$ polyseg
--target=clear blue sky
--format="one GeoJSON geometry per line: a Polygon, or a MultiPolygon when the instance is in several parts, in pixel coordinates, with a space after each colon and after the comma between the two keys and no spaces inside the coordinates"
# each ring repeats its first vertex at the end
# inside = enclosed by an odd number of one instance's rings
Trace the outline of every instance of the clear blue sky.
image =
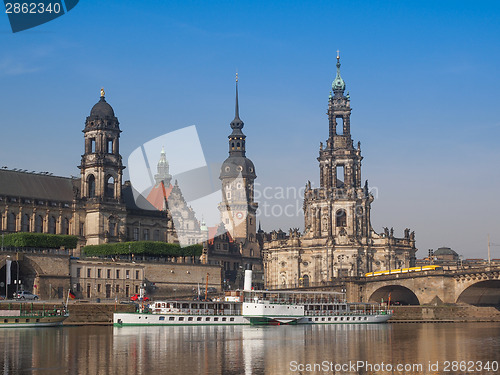
{"type": "MultiPolygon", "coordinates": [[[[500,150],[498,143],[500,136],[500,4],[496,1],[316,1],[312,2],[180,1],[88,1],[81,1],[69,14],[36,28],[12,35],[6,14],[0,17],[0,105],[1,115],[0,166],[50,172],[66,176],[79,174],[78,166],[83,149],[82,126],[102,86],[122,125],[121,152],[125,161],[132,150],[156,136],[190,125],[196,124],[207,160],[220,163],[227,157],[227,137],[234,112],[234,72],[240,73],[240,107],[247,137],[247,154],[255,163],[260,186],[303,186],[307,180],[318,181],[317,146],[329,136],[326,113],[328,95],[335,72],[336,49],[341,51],[342,70],[353,109],[351,128],[354,141],[362,141],[363,175],[379,192],[372,208],[372,225],[378,233],[383,226],[393,227],[400,237],[405,227],[415,229],[420,258],[426,255],[427,249],[447,245],[468,257],[486,257],[486,237],[489,232],[493,242],[500,243],[500,150]]],[[[303,226],[302,216],[277,218],[261,217],[264,230],[303,226]]],[[[492,247],[493,256],[500,259],[500,247],[492,247]]]]}

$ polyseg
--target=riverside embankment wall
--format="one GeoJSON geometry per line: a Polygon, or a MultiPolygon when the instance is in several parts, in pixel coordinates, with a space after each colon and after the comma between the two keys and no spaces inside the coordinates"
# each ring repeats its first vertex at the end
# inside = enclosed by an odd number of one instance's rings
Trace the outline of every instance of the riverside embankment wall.
{"type": "Polygon", "coordinates": [[[428,322],[466,322],[489,321],[500,321],[500,312],[497,308],[491,307],[479,307],[468,305],[446,305],[444,306],[396,306],[392,308],[394,311],[394,315],[391,321],[394,322],[403,321],[428,322]]]}

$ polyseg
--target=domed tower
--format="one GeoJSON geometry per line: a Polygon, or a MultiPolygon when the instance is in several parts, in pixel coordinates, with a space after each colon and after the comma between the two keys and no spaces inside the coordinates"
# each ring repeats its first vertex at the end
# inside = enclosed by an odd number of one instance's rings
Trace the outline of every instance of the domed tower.
{"type": "Polygon", "coordinates": [[[222,182],[223,200],[219,206],[221,214],[221,219],[226,228],[237,243],[244,244],[248,242],[256,242],[256,220],[255,218],[258,205],[254,201],[254,181],[256,177],[254,164],[245,156],[246,152],[246,137],[242,131],[244,124],[239,115],[238,88],[238,76],[236,76],[236,91],[235,118],[231,123],[232,133],[228,136],[229,140],[229,156],[223,163],[221,168],[220,179],[222,182]]]}
{"type": "Polygon", "coordinates": [[[121,132],[118,120],[115,116],[113,108],[106,102],[104,90],[102,88],[100,99],[92,108],[90,114],[86,119],[84,132],[84,153],[79,167],[81,171],[81,183],[80,196],[82,200],[86,202],[86,226],[85,235],[87,239],[87,244],[93,244],[118,240],[120,232],[120,221],[125,209],[122,199],[122,179],[123,171],[122,158],[119,152],[119,137],[121,132]]]}

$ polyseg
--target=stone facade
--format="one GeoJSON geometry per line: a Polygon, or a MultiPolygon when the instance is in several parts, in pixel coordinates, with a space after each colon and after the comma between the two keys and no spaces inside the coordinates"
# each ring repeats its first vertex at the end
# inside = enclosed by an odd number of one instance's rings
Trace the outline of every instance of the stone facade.
{"type": "Polygon", "coordinates": [[[416,248],[414,233],[407,228],[403,238],[395,238],[393,229],[384,228],[384,233],[376,233],[371,226],[370,218],[371,204],[375,200],[368,187],[368,182],[362,183],[361,172],[361,147],[359,142],[355,148],[352,140],[350,118],[351,111],[349,94],[345,95],[345,83],[340,75],[340,63],[338,58],[337,63],[337,75],[333,83],[328,105],[329,135],[326,145],[320,144],[318,161],[320,169],[320,188],[313,188],[309,181],[306,185],[304,196],[304,232],[300,233],[296,228],[287,233],[276,231],[264,235],[264,257],[266,284],[268,288],[320,285],[331,281],[335,278],[349,276],[360,276],[368,272],[385,269],[407,267],[414,265],[416,248]]]}
{"type": "Polygon", "coordinates": [[[0,233],[28,232],[75,235],[79,237],[78,255],[81,246],[114,242],[150,240],[175,243],[179,241],[175,228],[194,228],[189,233],[193,238],[190,243],[200,243],[206,240],[207,233],[200,231],[199,223],[184,199],[178,187],[169,185],[171,177],[168,172],[168,163],[162,150],[158,165],[157,184],[167,184],[167,190],[172,199],[170,206],[175,207],[174,215],[168,208],[166,191],[160,192],[160,207],[156,207],[154,202],[140,197],[141,201],[137,203],[134,197],[133,187],[129,181],[122,182],[124,166],[119,151],[120,126],[113,109],[106,101],[102,89],[100,99],[93,107],[85,122],[83,152],[80,165],[80,178],[73,177],[69,178],[54,176],[47,172],[37,173],[19,170],[0,169],[0,233]]]}

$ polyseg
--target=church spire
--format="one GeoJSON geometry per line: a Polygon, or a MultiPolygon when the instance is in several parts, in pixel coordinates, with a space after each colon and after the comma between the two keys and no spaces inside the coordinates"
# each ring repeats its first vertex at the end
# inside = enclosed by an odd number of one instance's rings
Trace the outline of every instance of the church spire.
{"type": "Polygon", "coordinates": [[[335,97],[342,96],[345,90],[346,85],[340,74],[340,65],[341,67],[340,61],[340,57],[339,50],[337,50],[337,65],[336,63],[337,70],[337,74],[332,84],[332,88],[335,97]]]}
{"type": "Polygon", "coordinates": [[[230,123],[231,129],[232,127],[232,132],[229,136],[229,152],[230,156],[245,156],[245,136],[241,129],[242,129],[244,125],[243,121],[239,118],[239,110],[238,87],[238,75],[236,72],[236,80],[235,103],[235,116],[234,120],[230,123]]]}
{"type": "Polygon", "coordinates": [[[236,97],[235,104],[235,117],[233,121],[231,123],[231,128],[234,129],[242,129],[244,125],[243,121],[240,119],[239,114],[239,108],[238,89],[238,73],[236,73],[236,90],[235,99],[236,97]]]}

